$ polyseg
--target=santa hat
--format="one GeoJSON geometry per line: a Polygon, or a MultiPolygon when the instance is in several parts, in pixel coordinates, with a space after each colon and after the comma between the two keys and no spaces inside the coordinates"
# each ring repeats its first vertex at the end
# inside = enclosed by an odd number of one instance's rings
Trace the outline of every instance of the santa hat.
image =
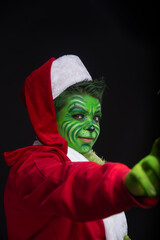
{"type": "Polygon", "coordinates": [[[78,56],[72,55],[65,55],[61,57],[60,57],[53,61],[51,68],[51,86],[53,98],[54,99],[58,96],[65,90],[72,85],[76,83],[80,82],[84,80],[88,80],[88,81],[92,80],[92,78],[82,62],[78,56]]]}

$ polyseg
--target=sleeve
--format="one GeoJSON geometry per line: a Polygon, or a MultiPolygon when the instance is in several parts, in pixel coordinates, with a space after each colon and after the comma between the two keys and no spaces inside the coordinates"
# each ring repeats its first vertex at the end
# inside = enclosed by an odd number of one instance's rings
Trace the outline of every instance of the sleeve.
{"type": "Polygon", "coordinates": [[[126,166],[119,163],[108,163],[101,165],[91,162],[73,162],[67,161],[61,162],[57,154],[45,153],[36,153],[21,165],[21,166],[17,171],[15,175],[15,186],[19,201],[19,206],[20,206],[27,211],[33,211],[50,215],[65,217],[78,221],[89,221],[106,218],[111,215],[127,210],[132,207],[138,206],[146,208],[151,207],[158,201],[155,199],[137,199],[130,195],[125,186],[124,181],[125,176],[131,170],[126,166]]]}

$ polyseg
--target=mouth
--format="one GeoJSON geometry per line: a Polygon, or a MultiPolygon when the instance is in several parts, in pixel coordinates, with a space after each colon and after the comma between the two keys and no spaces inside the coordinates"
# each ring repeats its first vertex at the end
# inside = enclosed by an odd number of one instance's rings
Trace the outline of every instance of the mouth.
{"type": "Polygon", "coordinates": [[[93,141],[93,138],[87,138],[79,137],[79,139],[85,142],[90,143],[93,141]]]}

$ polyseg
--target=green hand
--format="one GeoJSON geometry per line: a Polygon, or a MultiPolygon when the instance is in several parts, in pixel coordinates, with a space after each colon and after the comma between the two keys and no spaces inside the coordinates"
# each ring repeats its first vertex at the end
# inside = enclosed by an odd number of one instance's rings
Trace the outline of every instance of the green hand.
{"type": "Polygon", "coordinates": [[[125,235],[123,240],[131,240],[128,235],[125,235]]]}
{"type": "Polygon", "coordinates": [[[125,181],[126,185],[127,188],[132,195],[137,196],[157,197],[160,193],[160,138],[157,138],[153,144],[150,154],[148,155],[135,165],[126,177],[125,181]]]}
{"type": "Polygon", "coordinates": [[[149,153],[159,159],[160,162],[160,137],[158,138],[157,138],[153,144],[151,151],[151,153],[149,153]]]}

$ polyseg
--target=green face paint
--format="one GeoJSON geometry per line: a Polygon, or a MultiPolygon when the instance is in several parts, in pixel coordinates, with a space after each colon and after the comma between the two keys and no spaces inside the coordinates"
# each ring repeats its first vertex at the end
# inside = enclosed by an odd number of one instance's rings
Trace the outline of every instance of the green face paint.
{"type": "Polygon", "coordinates": [[[82,154],[90,151],[91,150],[99,135],[100,131],[99,121],[101,116],[101,104],[100,104],[98,99],[95,99],[95,98],[88,95],[72,95],[66,99],[66,104],[61,111],[58,112],[56,116],[57,118],[57,124],[58,130],[61,136],[64,137],[67,141],[69,146],[82,154]]]}

